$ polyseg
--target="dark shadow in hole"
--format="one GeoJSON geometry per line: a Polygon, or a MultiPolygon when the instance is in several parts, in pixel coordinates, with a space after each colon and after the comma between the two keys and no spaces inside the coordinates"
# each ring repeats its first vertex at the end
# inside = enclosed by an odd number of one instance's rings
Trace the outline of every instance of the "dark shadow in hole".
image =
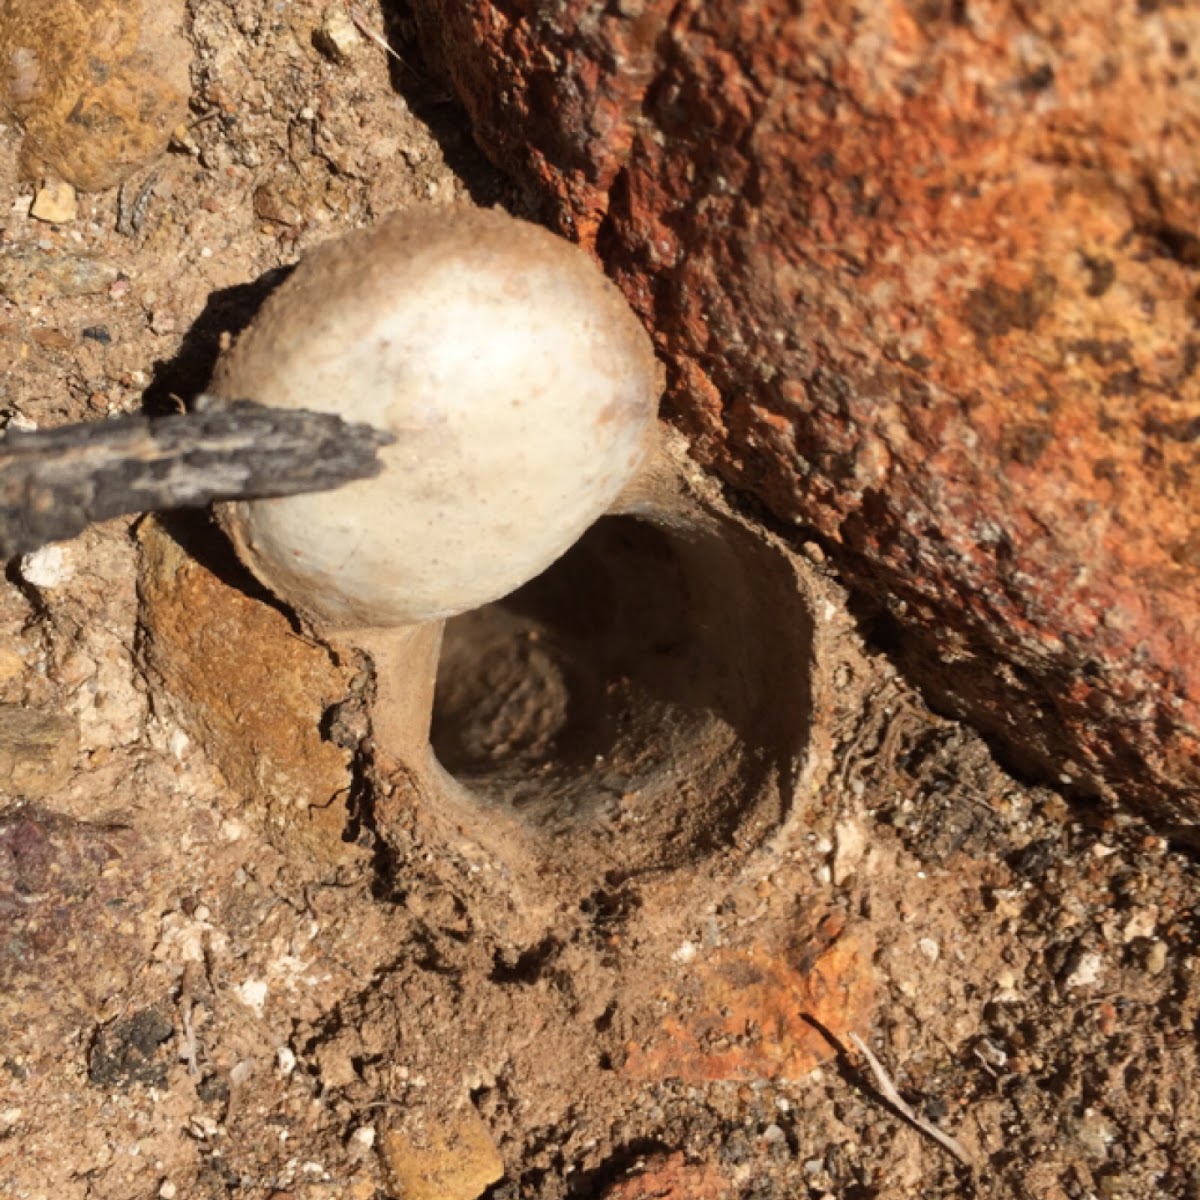
{"type": "MultiPolygon", "coordinates": [[[[808,719],[808,667],[784,644],[789,635],[808,645],[804,629],[780,629],[777,642],[769,628],[750,624],[748,612],[716,614],[727,624],[717,629],[697,615],[697,589],[728,583],[702,577],[682,562],[673,536],[640,519],[620,517],[604,519],[546,572],[497,604],[450,622],[445,663],[453,678],[440,681],[433,739],[440,760],[451,772],[494,774],[511,762],[524,772],[549,752],[558,764],[584,769],[624,735],[635,714],[612,699],[648,704],[674,728],[658,725],[646,732],[658,735],[687,730],[710,712],[735,729],[743,745],[772,753],[769,734],[808,719]],[[529,701],[528,723],[545,714],[538,705],[563,705],[547,730],[517,725],[504,706],[529,701]],[[484,730],[500,739],[497,745],[481,740],[478,725],[494,717],[501,728],[484,730]],[[530,680],[530,667],[560,674],[562,680],[530,680]],[[493,675],[486,670],[492,649],[500,660],[493,675]],[[544,662],[531,662],[544,648],[544,662]]],[[[734,564],[714,561],[716,572],[734,564]]]]}
{"type": "Polygon", "coordinates": [[[609,927],[624,921],[635,911],[641,908],[642,902],[637,892],[627,886],[628,881],[621,878],[618,872],[610,872],[605,880],[605,886],[597,888],[579,902],[579,910],[589,921],[596,933],[603,936],[609,927]]]}
{"type": "Polygon", "coordinates": [[[503,985],[508,984],[531,985],[539,981],[558,956],[562,948],[561,942],[552,935],[548,935],[539,942],[519,952],[506,952],[498,949],[494,954],[492,968],[489,977],[492,982],[503,985]]]}
{"type": "Polygon", "coordinates": [[[788,806],[809,739],[811,619],[784,558],[736,525],[672,531],[632,516],[601,520],[551,569],[508,598],[449,623],[440,671],[431,742],[441,764],[477,795],[508,807],[549,832],[580,817],[599,828],[614,809],[627,826],[616,858],[630,871],[726,847],[750,816],[773,825],[788,806]]]}

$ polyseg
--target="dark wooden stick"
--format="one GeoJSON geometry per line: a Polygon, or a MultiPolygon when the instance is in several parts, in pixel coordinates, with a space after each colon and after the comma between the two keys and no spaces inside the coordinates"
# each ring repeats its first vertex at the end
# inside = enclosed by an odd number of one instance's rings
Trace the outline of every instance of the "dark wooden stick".
{"type": "Polygon", "coordinates": [[[193,412],[155,418],[133,416],[33,432],[10,432],[0,440],[0,560],[23,554],[49,542],[73,537],[93,522],[135,512],[207,505],[213,501],[270,497],[325,490],[378,473],[381,467],[375,452],[392,437],[365,425],[352,425],[331,414],[266,408],[247,401],[226,402],[202,396],[193,412]]]}

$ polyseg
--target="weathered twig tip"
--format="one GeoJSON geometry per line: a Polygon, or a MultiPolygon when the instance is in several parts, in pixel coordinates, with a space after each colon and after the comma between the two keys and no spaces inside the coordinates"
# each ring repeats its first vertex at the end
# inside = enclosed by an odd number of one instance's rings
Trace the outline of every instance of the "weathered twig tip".
{"type": "Polygon", "coordinates": [[[376,452],[394,438],[368,425],[350,424],[334,414],[297,410],[270,409],[246,400],[229,401],[205,395],[198,398],[192,412],[159,417],[133,416],[31,432],[11,432],[0,439],[0,560],[27,553],[46,543],[74,537],[91,523],[135,512],[201,506],[221,500],[247,500],[328,490],[354,480],[376,476],[382,468],[376,452]]]}

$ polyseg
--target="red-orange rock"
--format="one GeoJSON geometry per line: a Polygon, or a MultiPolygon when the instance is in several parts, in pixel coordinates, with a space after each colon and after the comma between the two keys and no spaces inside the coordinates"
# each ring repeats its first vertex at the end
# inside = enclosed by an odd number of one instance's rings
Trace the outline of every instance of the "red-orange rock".
{"type": "Polygon", "coordinates": [[[865,1032],[875,1003],[875,982],[871,962],[874,945],[865,930],[846,929],[844,920],[831,914],[798,941],[754,941],[706,954],[679,972],[678,983],[662,996],[668,1014],[644,1044],[631,1045],[622,1070],[634,1079],[678,1078],[690,1084],[737,1080],[798,1080],[837,1056],[833,1037],[841,1041],[850,1030],[865,1032]]]}
{"type": "Polygon", "coordinates": [[[1200,55],[1200,8],[1149,1],[1016,4],[1009,0],[887,0],[865,5],[618,0],[614,4],[414,1],[426,48],[454,80],[488,152],[541,187],[559,227],[598,250],[653,330],[673,373],[669,411],[704,461],[788,520],[820,532],[855,585],[873,595],[902,655],[934,694],[1057,779],[1118,795],[1168,819],[1200,819],[1200,55]]]}
{"type": "Polygon", "coordinates": [[[734,1194],[735,1190],[719,1169],[709,1164],[688,1164],[682,1153],[654,1156],[633,1174],[613,1185],[604,1194],[604,1200],[722,1200],[734,1194]]]}

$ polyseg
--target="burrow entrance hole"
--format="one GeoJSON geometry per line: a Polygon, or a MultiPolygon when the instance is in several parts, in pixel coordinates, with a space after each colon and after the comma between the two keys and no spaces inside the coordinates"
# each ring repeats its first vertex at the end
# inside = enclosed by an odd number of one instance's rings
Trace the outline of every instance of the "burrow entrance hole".
{"type": "Polygon", "coordinates": [[[784,818],[806,754],[810,717],[811,619],[786,558],[733,520],[662,523],[622,515],[601,520],[554,566],[512,596],[449,622],[439,667],[432,736],[436,757],[484,810],[501,807],[546,846],[570,843],[576,857],[591,850],[604,863],[629,871],[678,865],[726,849],[745,849],[761,841],[784,818]]]}

